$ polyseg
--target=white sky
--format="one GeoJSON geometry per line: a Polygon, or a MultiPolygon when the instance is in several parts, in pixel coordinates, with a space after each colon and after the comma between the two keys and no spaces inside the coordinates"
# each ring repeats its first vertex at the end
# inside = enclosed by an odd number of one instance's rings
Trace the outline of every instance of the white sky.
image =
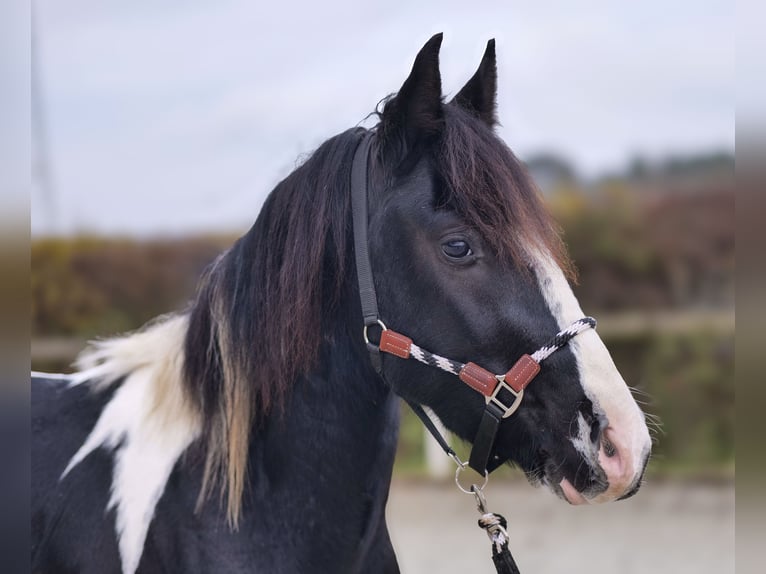
{"type": "Polygon", "coordinates": [[[441,55],[444,92],[453,95],[476,69],[487,39],[497,38],[501,135],[522,159],[538,151],[555,151],[570,159],[583,174],[592,175],[624,165],[635,153],[654,158],[667,154],[734,148],[734,12],[729,1],[564,2],[534,1],[483,2],[480,9],[467,2],[408,2],[390,0],[365,7],[360,1],[272,2],[166,0],[161,3],[142,0],[41,0],[36,3],[37,48],[56,212],[55,222],[47,215],[39,189],[32,196],[32,233],[83,231],[148,235],[214,230],[240,230],[250,226],[269,190],[294,167],[297,157],[314,149],[322,140],[361,121],[383,96],[400,88],[418,49],[434,32],[445,32],[441,55]]]}

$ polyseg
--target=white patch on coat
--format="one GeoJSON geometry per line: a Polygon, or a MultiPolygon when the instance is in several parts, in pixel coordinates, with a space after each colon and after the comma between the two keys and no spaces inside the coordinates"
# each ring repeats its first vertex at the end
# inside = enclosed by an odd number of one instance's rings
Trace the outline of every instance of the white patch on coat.
{"type": "MultiPolygon", "coordinates": [[[[569,344],[577,363],[581,383],[587,397],[592,401],[594,410],[607,416],[613,437],[619,435],[619,444],[615,444],[632,466],[634,474],[640,472],[640,466],[650,450],[651,442],[644,415],[633,398],[624,380],[618,371],[608,351],[595,329],[589,329],[572,339],[569,344]]],[[[536,256],[535,267],[539,286],[550,310],[561,330],[584,315],[561,268],[547,255],[536,256]]],[[[589,432],[588,426],[580,427],[580,436],[573,440],[576,446],[588,440],[589,432]]]]}
{"type": "Polygon", "coordinates": [[[72,469],[97,448],[112,449],[114,458],[111,494],[106,510],[114,509],[116,514],[115,524],[123,574],[134,574],[139,564],[147,533],[158,502],[173,468],[182,454],[201,433],[201,417],[191,404],[182,387],[183,342],[187,326],[186,316],[173,316],[126,337],[97,342],[78,359],[81,370],[74,378],[74,385],[87,381],[97,389],[102,389],[125,377],[104,409],[86,441],[70,461],[62,475],[62,481],[72,469]]]}
{"type": "Polygon", "coordinates": [[[591,429],[583,414],[578,412],[578,431],[577,436],[571,439],[571,441],[574,447],[592,467],[597,468],[599,463],[598,446],[590,440],[590,433],[591,429]]]}

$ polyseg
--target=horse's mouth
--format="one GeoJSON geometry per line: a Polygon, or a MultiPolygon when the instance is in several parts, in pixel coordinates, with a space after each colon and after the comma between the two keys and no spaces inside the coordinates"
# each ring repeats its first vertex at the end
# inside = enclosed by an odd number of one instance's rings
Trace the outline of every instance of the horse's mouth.
{"type": "Polygon", "coordinates": [[[545,461],[537,467],[537,472],[526,472],[529,482],[535,486],[543,485],[550,489],[555,495],[573,505],[589,504],[591,499],[597,496],[608,488],[608,483],[601,468],[596,470],[588,467],[587,463],[583,463],[578,470],[587,468],[589,474],[588,483],[585,488],[580,489],[575,486],[575,476],[568,477],[562,469],[562,465],[557,463],[548,456],[545,461]]]}
{"type": "Polygon", "coordinates": [[[584,496],[568,479],[564,478],[559,483],[556,490],[557,494],[563,498],[572,505],[581,505],[590,503],[589,499],[584,496]]]}
{"type": "Polygon", "coordinates": [[[555,495],[572,505],[583,505],[591,503],[591,499],[601,492],[606,489],[606,486],[591,486],[581,491],[568,478],[564,477],[557,480],[550,480],[546,477],[543,482],[555,495]]]}

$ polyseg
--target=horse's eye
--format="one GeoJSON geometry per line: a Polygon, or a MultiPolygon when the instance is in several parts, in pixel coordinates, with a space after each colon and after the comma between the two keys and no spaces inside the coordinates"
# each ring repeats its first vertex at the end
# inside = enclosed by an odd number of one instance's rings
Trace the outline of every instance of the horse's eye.
{"type": "Polygon", "coordinates": [[[464,240],[451,240],[442,244],[442,250],[447,256],[453,259],[462,259],[472,254],[472,251],[469,245],[464,240]]]}

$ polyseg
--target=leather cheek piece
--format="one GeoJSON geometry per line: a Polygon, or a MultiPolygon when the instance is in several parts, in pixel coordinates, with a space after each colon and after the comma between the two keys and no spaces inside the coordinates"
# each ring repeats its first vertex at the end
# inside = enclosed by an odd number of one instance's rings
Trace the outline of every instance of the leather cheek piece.
{"type": "Polygon", "coordinates": [[[490,396],[494,390],[498,383],[497,377],[492,373],[470,361],[461,370],[459,374],[459,378],[475,390],[486,396],[490,396]]]}
{"type": "Polygon", "coordinates": [[[412,343],[411,339],[405,336],[395,332],[389,329],[390,330],[384,330],[381,336],[379,347],[380,351],[388,353],[407,360],[410,356],[410,351],[412,343]]]}
{"type": "Polygon", "coordinates": [[[534,378],[540,372],[540,364],[535,361],[529,354],[523,355],[505,375],[505,382],[517,393],[521,392],[534,378]]]}

